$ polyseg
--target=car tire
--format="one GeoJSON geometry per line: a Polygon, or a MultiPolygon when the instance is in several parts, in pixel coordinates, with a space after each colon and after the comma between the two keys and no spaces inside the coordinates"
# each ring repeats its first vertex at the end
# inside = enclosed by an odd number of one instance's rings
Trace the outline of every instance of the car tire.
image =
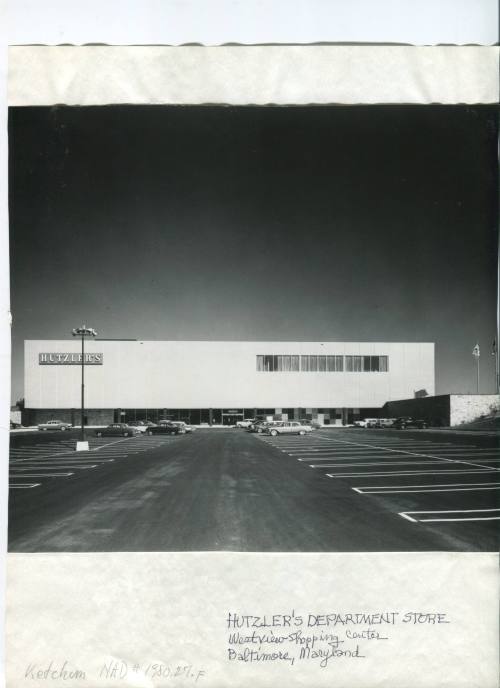
{"type": "Polygon", "coordinates": [[[299,431],[299,435],[304,435],[306,434],[304,430],[300,430],[302,431],[299,431]]]}
{"type": "Polygon", "coordinates": [[[96,434],[97,437],[102,437],[102,433],[101,431],[97,431],[96,434]]]}
{"type": "Polygon", "coordinates": [[[152,436],[153,434],[154,433],[150,430],[146,431],[146,433],[148,436],[152,436]]]}
{"type": "Polygon", "coordinates": [[[124,437],[128,437],[129,435],[129,433],[128,432],[124,432],[123,435],[124,437]]]}
{"type": "Polygon", "coordinates": [[[61,429],[61,431],[65,431],[67,428],[63,426],[59,429],[61,429]]]}
{"type": "Polygon", "coordinates": [[[271,436],[277,436],[279,434],[277,430],[271,430],[270,433],[271,436]]]}
{"type": "Polygon", "coordinates": [[[42,431],[47,431],[47,428],[43,427],[45,428],[41,428],[42,431]]]}

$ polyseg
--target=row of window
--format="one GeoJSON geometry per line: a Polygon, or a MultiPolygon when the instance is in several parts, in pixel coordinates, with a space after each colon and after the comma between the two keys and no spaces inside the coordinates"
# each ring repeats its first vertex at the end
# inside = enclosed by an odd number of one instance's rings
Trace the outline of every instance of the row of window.
{"type": "Polygon", "coordinates": [[[262,372],[341,372],[345,371],[350,372],[388,372],[388,356],[363,356],[321,355],[257,355],[257,371],[262,372]]]}

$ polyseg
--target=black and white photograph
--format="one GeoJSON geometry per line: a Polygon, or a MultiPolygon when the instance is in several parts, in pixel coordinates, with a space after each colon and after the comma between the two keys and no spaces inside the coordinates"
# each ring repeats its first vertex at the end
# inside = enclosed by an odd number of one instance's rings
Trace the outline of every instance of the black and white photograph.
{"type": "Polygon", "coordinates": [[[493,105],[307,105],[303,106],[141,105],[9,107],[9,191],[12,341],[8,548],[11,553],[63,552],[498,552],[500,414],[497,315],[498,169],[498,107],[493,105]]]}

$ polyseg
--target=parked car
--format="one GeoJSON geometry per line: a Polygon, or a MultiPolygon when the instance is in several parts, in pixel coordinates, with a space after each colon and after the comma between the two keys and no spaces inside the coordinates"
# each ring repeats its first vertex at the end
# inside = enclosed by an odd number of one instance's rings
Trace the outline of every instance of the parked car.
{"type": "Polygon", "coordinates": [[[180,429],[178,425],[172,422],[164,422],[155,426],[151,426],[146,429],[146,434],[149,436],[162,434],[175,435],[180,434],[180,429]]]}
{"type": "Polygon", "coordinates": [[[321,429],[322,425],[316,421],[305,419],[300,419],[299,422],[304,425],[310,426],[312,430],[313,429],[321,429]]]}
{"type": "Polygon", "coordinates": [[[193,426],[182,421],[172,421],[173,424],[178,426],[180,428],[180,432],[181,434],[194,432],[195,428],[193,426]]]}
{"type": "Polygon", "coordinates": [[[128,424],[129,426],[137,428],[140,432],[144,433],[148,430],[148,425],[143,421],[130,421],[128,424]]]}
{"type": "Polygon", "coordinates": [[[277,421],[271,425],[269,425],[265,428],[264,433],[270,435],[275,436],[283,434],[295,434],[304,435],[307,433],[312,432],[312,427],[301,423],[297,421],[277,421]]]}
{"type": "Polygon", "coordinates": [[[102,429],[98,429],[95,433],[97,437],[106,436],[125,436],[123,437],[138,435],[142,432],[136,427],[134,427],[125,423],[113,423],[102,429]]]}
{"type": "Polygon", "coordinates": [[[72,428],[72,424],[58,420],[50,420],[45,423],[38,424],[38,429],[43,431],[52,430],[58,430],[65,431],[72,428]]]}
{"type": "Polygon", "coordinates": [[[188,427],[185,422],[181,421],[171,421],[170,423],[178,428],[179,432],[179,434],[186,434],[186,433],[191,431],[191,429],[189,425],[189,430],[187,429],[188,427]]]}
{"type": "Polygon", "coordinates": [[[370,428],[375,427],[375,425],[378,420],[377,418],[363,418],[365,419],[360,419],[353,422],[354,427],[366,428],[370,428]]]}
{"type": "Polygon", "coordinates": [[[255,421],[256,423],[256,419],[243,419],[245,420],[237,421],[236,426],[238,428],[249,428],[255,421]]]}
{"type": "Polygon", "coordinates": [[[394,424],[396,419],[392,418],[379,418],[373,427],[378,428],[382,428],[393,427],[394,424]]]}
{"type": "Polygon", "coordinates": [[[272,421],[258,421],[250,426],[248,429],[251,432],[255,432],[260,434],[264,432],[266,428],[282,421],[270,420],[272,421]]]}
{"type": "Polygon", "coordinates": [[[247,431],[252,432],[256,432],[256,430],[257,426],[261,425],[266,421],[259,419],[261,420],[255,420],[247,427],[247,431]]]}
{"type": "Polygon", "coordinates": [[[395,420],[393,426],[396,429],[416,428],[420,429],[424,429],[428,427],[427,421],[420,419],[414,419],[410,417],[400,417],[395,420]]]}

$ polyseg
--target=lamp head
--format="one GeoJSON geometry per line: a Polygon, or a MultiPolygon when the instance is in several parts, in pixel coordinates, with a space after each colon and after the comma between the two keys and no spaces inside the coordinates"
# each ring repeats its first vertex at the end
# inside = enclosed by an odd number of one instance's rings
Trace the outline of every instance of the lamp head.
{"type": "Polygon", "coordinates": [[[83,326],[78,328],[74,328],[72,331],[72,335],[75,336],[91,337],[95,337],[98,335],[97,334],[96,330],[92,328],[87,328],[84,324],[83,326]]]}

